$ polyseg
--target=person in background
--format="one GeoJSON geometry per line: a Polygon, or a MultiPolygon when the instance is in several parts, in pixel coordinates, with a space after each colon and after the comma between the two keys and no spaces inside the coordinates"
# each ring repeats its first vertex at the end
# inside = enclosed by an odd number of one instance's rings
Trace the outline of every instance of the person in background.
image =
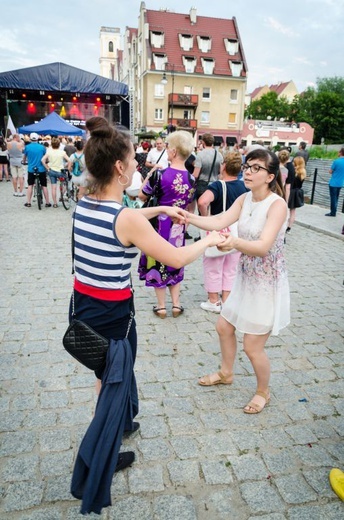
{"type": "Polygon", "coordinates": [[[67,143],[64,148],[64,150],[68,156],[68,157],[72,156],[70,155],[76,151],[76,147],[73,143],[73,139],[72,137],[68,137],[67,143]]]}
{"type": "Polygon", "coordinates": [[[42,163],[44,167],[48,170],[49,177],[51,182],[51,187],[53,202],[53,207],[56,208],[58,207],[57,198],[57,182],[61,174],[61,170],[65,168],[69,161],[69,157],[64,150],[60,148],[60,139],[57,137],[53,137],[51,142],[51,146],[46,151],[46,153],[42,159],[42,163]]]}
{"type": "Polygon", "coordinates": [[[24,189],[24,171],[22,163],[23,158],[24,144],[20,138],[19,134],[14,134],[12,141],[8,143],[8,149],[11,171],[14,194],[13,192],[13,196],[23,197],[25,196],[24,189]]]}
{"type": "Polygon", "coordinates": [[[135,158],[138,163],[138,167],[137,168],[140,173],[142,178],[144,179],[148,176],[147,175],[151,168],[147,167],[146,163],[148,156],[149,151],[151,150],[151,146],[149,142],[145,141],[143,141],[141,146],[142,152],[138,152],[136,149],[136,153],[135,158]]]}
{"type": "MultiPolygon", "coordinates": [[[[241,252],[234,253],[216,257],[209,257],[203,256],[204,285],[209,297],[206,302],[201,302],[200,307],[204,310],[220,314],[222,305],[229,296],[234,280],[241,252]]],[[[202,216],[207,216],[210,207],[210,215],[216,215],[223,212],[223,196],[222,181],[226,182],[226,211],[231,206],[238,197],[247,191],[242,181],[238,180],[238,175],[241,170],[242,163],[240,152],[228,152],[224,159],[224,163],[221,166],[220,180],[211,183],[206,191],[200,198],[198,202],[199,211],[202,216]]]]}
{"type": "Polygon", "coordinates": [[[235,249],[242,252],[232,291],[223,306],[216,328],[219,335],[222,355],[221,370],[201,378],[198,384],[205,386],[233,383],[233,371],[237,347],[236,330],[243,333],[243,348],[253,367],[257,380],[257,387],[254,397],[243,409],[244,413],[259,414],[270,401],[269,383],[270,379],[270,362],[264,347],[270,335],[275,335],[290,323],[290,301],[289,286],[284,255],[284,238],[287,221],[287,206],[280,174],[278,157],[273,153],[261,148],[254,150],[247,155],[244,170],[244,183],[249,192],[239,196],[226,212],[218,215],[205,217],[188,214],[187,219],[194,225],[206,230],[216,229],[220,230],[238,221],[238,238],[228,235],[226,243],[217,247],[221,250],[235,249]]]}
{"type": "Polygon", "coordinates": [[[289,218],[288,226],[286,232],[290,232],[293,224],[295,220],[296,212],[296,208],[302,207],[304,204],[304,195],[302,187],[304,179],[306,178],[306,172],[305,163],[303,157],[299,156],[294,158],[294,165],[295,173],[292,184],[290,186],[290,193],[288,199],[288,207],[290,211],[289,218]]]}
{"type": "MultiPolygon", "coordinates": [[[[185,209],[193,198],[194,192],[194,181],[185,166],[185,161],[190,155],[194,146],[193,139],[190,133],[185,131],[175,131],[167,136],[167,155],[170,166],[160,174],[152,176],[148,176],[142,186],[139,197],[144,203],[154,190],[158,189],[158,204],[185,209]]],[[[172,315],[176,318],[185,311],[180,302],[180,288],[184,275],[184,269],[172,267],[169,261],[166,265],[154,257],[150,257],[144,252],[141,256],[138,271],[141,280],[145,280],[146,286],[155,288],[157,303],[153,308],[153,312],[162,319],[167,316],[166,303],[166,291],[168,287],[172,300],[172,315]]],[[[185,227],[174,223],[165,215],[160,215],[153,224],[160,236],[169,243],[179,248],[185,244],[185,227]]]]}
{"type": "MultiPolygon", "coordinates": [[[[86,166],[92,183],[89,195],[83,197],[77,204],[74,215],[74,227],[73,231],[75,256],[74,306],[76,319],[83,321],[104,337],[110,340],[123,339],[128,334],[131,350],[130,354],[134,365],[137,348],[137,336],[135,318],[131,323],[131,317],[134,307],[130,276],[132,264],[140,249],[149,257],[155,258],[163,265],[170,265],[177,270],[194,261],[205,251],[206,247],[223,243],[224,238],[216,231],[196,244],[183,247],[175,247],[156,232],[148,220],[163,214],[170,223],[173,218],[181,228],[185,219],[179,207],[164,206],[151,208],[133,209],[125,208],[122,204],[124,190],[132,184],[132,179],[137,166],[134,149],[129,132],[111,127],[105,118],[99,117],[92,117],[85,123],[90,135],[85,147],[86,166]]],[[[137,401],[128,400],[126,416],[123,420],[128,434],[138,429],[139,424],[132,421],[138,412],[138,406],[135,377],[132,371],[128,385],[137,401]]],[[[135,460],[135,454],[129,451],[120,454],[115,472],[128,466],[135,460]]],[[[98,394],[101,389],[101,379],[110,367],[106,366],[95,373],[97,379],[96,388],[98,394]]],[[[111,430],[107,433],[111,438],[111,430]]]]}
{"type": "Polygon", "coordinates": [[[288,202],[290,193],[290,183],[287,184],[289,172],[287,165],[288,161],[289,163],[290,155],[287,149],[283,149],[278,152],[278,156],[280,164],[280,171],[283,185],[285,189],[285,197],[287,202],[288,202]]]}
{"type": "Polygon", "coordinates": [[[330,200],[331,208],[330,213],[327,213],[325,216],[335,217],[336,215],[339,197],[341,188],[344,186],[344,146],[338,151],[338,158],[333,161],[330,171],[329,172],[331,176],[329,183],[330,200]]]}
{"type": "Polygon", "coordinates": [[[10,182],[8,167],[9,154],[8,153],[7,144],[5,140],[1,135],[0,137],[0,182],[1,180],[2,182],[4,174],[7,182],[10,182]]]}
{"type": "Polygon", "coordinates": [[[83,197],[87,192],[88,182],[88,175],[86,167],[84,151],[84,143],[82,140],[78,140],[75,144],[76,149],[69,158],[68,169],[71,174],[72,172],[72,182],[79,188],[78,197],[79,199],[83,197]],[[76,161],[79,161],[81,174],[77,176],[73,174],[73,166],[76,161]]]}
{"type": "Polygon", "coordinates": [[[168,159],[167,152],[166,148],[162,138],[156,138],[156,147],[150,149],[147,156],[146,163],[145,162],[146,167],[150,169],[156,166],[156,169],[165,170],[168,166],[168,159]]]}
{"type": "Polygon", "coordinates": [[[46,170],[42,163],[42,159],[46,153],[46,148],[38,142],[40,136],[33,131],[30,135],[30,143],[25,146],[23,162],[28,162],[28,176],[27,180],[28,184],[27,195],[27,202],[23,205],[26,207],[31,207],[31,202],[33,187],[35,180],[34,172],[36,167],[39,174],[39,178],[45,200],[45,207],[51,207],[51,203],[49,201],[49,195],[47,187],[47,179],[46,170]]]}
{"type": "Polygon", "coordinates": [[[306,149],[307,143],[302,141],[299,145],[298,150],[295,154],[294,157],[303,157],[306,165],[309,159],[309,153],[306,149]]]}

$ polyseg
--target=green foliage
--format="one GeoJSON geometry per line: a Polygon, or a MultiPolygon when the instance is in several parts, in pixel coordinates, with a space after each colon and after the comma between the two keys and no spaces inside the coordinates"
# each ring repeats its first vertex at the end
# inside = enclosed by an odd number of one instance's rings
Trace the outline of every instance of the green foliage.
{"type": "Polygon", "coordinates": [[[338,151],[336,150],[327,150],[326,147],[320,146],[312,146],[308,149],[309,153],[309,158],[312,159],[326,159],[333,160],[337,158],[338,156],[338,151]]]}
{"type": "Polygon", "coordinates": [[[254,119],[266,119],[269,117],[276,119],[284,118],[288,121],[302,122],[306,122],[314,128],[314,142],[320,144],[323,137],[327,144],[335,144],[344,142],[344,78],[340,77],[335,77],[331,78],[318,78],[316,88],[309,88],[299,95],[295,96],[294,100],[290,103],[284,98],[278,98],[277,93],[273,91],[264,95],[259,99],[251,103],[245,110],[245,116],[254,119]]]}

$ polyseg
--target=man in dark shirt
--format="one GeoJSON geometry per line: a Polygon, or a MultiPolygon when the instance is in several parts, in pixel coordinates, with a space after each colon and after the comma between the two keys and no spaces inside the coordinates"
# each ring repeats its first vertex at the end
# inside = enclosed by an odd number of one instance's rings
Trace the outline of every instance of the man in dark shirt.
{"type": "Polygon", "coordinates": [[[306,143],[304,142],[300,142],[299,146],[299,150],[296,152],[294,157],[298,157],[298,156],[303,157],[306,165],[309,158],[309,153],[306,149],[306,143]]]}
{"type": "Polygon", "coordinates": [[[69,157],[74,153],[76,152],[76,148],[73,143],[73,139],[70,137],[68,137],[68,141],[67,144],[64,148],[64,150],[69,157]]]}

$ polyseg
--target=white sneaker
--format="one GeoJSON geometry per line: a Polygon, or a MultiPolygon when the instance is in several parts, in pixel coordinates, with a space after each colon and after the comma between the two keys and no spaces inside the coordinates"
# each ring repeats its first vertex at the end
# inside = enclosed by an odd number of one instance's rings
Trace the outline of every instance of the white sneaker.
{"type": "Polygon", "coordinates": [[[217,303],[213,303],[208,300],[206,301],[208,302],[202,302],[200,305],[200,306],[203,310],[216,313],[220,313],[221,311],[221,302],[219,299],[217,303]]]}

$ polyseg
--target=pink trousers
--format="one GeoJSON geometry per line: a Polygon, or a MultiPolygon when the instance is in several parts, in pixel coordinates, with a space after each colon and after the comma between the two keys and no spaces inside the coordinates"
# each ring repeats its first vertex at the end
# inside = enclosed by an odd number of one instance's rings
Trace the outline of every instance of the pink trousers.
{"type": "Polygon", "coordinates": [[[235,276],[237,266],[241,253],[235,253],[213,258],[203,256],[204,284],[206,292],[216,293],[220,293],[223,291],[231,291],[235,276]]]}

